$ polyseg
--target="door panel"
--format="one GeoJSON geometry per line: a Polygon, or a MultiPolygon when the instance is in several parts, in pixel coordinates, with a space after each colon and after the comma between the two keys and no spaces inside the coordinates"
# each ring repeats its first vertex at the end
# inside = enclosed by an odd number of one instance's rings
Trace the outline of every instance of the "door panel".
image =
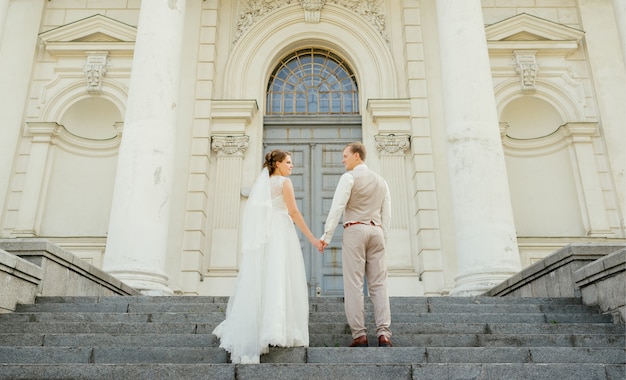
{"type": "MultiPolygon", "coordinates": [[[[294,165],[291,177],[294,187],[297,205],[312,233],[318,238],[322,235],[326,218],[331,205],[335,189],[340,177],[345,171],[342,161],[342,152],[347,142],[360,140],[361,129],[352,127],[322,128],[327,132],[334,129],[336,137],[331,143],[326,139],[303,141],[299,139],[291,139],[275,129],[270,129],[270,133],[265,132],[264,149],[264,155],[274,149],[286,150],[291,152],[294,165]]],[[[343,284],[341,262],[341,241],[343,228],[338,226],[331,242],[323,254],[319,254],[316,250],[296,227],[301,243],[306,269],[309,292],[309,296],[343,296],[343,284]]],[[[288,135],[301,135],[292,129],[288,135]]],[[[309,136],[318,135],[316,131],[309,136]]]]}
{"type": "MultiPolygon", "coordinates": [[[[317,192],[312,199],[314,208],[318,213],[316,217],[320,226],[320,237],[323,232],[325,221],[331,206],[335,189],[340,177],[345,171],[342,161],[342,152],[345,144],[330,144],[326,143],[317,145],[318,155],[321,162],[319,167],[317,192]]],[[[317,254],[320,281],[322,294],[328,296],[339,296],[343,295],[343,286],[341,261],[341,244],[343,229],[340,225],[335,231],[333,238],[322,255],[317,254]]]]}

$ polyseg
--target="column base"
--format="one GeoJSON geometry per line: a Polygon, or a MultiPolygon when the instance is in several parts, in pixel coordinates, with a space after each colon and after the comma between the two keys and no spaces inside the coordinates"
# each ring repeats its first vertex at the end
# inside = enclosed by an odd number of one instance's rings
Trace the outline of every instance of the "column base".
{"type": "Polygon", "coordinates": [[[458,297],[467,297],[483,295],[483,294],[512,276],[518,272],[508,270],[496,271],[484,273],[476,273],[460,275],[455,280],[455,286],[448,295],[458,297]]]}
{"type": "Polygon", "coordinates": [[[152,296],[170,296],[174,295],[174,291],[168,287],[167,283],[168,279],[166,275],[155,273],[132,271],[108,271],[108,273],[124,283],[138,291],[143,295],[152,296]]]}

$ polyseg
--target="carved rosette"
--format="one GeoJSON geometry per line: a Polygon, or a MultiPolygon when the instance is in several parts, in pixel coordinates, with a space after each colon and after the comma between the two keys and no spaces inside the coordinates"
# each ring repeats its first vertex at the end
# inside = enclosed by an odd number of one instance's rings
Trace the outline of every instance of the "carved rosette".
{"type": "Polygon", "coordinates": [[[245,135],[238,136],[212,136],[211,146],[214,151],[217,152],[218,156],[242,156],[248,147],[249,136],[245,135]]]}
{"type": "Polygon", "coordinates": [[[376,147],[378,151],[383,153],[392,154],[403,153],[410,148],[410,135],[397,135],[393,134],[383,135],[378,134],[380,135],[375,135],[376,147]]]}
{"type": "Polygon", "coordinates": [[[536,63],[536,51],[514,51],[513,59],[515,63],[517,73],[520,75],[521,87],[522,92],[532,92],[536,90],[535,83],[538,69],[538,65],[536,63]]]}
{"type": "Polygon", "coordinates": [[[87,52],[87,56],[83,71],[87,80],[87,92],[99,92],[102,87],[102,79],[106,71],[109,64],[108,52],[87,52]]]}

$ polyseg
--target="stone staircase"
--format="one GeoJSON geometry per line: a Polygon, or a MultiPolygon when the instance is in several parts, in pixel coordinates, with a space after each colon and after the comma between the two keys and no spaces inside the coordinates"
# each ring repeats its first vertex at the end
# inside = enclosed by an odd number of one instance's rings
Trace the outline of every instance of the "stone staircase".
{"type": "MultiPolygon", "coordinates": [[[[621,380],[626,379],[625,325],[613,323],[611,316],[600,314],[598,309],[582,305],[580,298],[450,297],[413,297],[391,298],[394,348],[346,348],[351,339],[345,319],[342,298],[313,298],[310,302],[310,348],[272,348],[259,365],[232,365],[211,331],[224,317],[227,297],[176,297],[112,296],[107,297],[38,297],[35,304],[22,304],[12,313],[0,314],[0,379],[372,379],[608,379],[621,380]]],[[[373,321],[371,306],[368,302],[368,320],[373,321]]],[[[375,336],[370,336],[370,342],[376,342],[375,336]]]]}

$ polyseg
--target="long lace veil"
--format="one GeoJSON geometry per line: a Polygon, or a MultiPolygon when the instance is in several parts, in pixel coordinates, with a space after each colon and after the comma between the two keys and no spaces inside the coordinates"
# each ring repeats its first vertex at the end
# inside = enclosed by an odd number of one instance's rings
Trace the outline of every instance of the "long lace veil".
{"type": "Polygon", "coordinates": [[[215,329],[214,334],[221,338],[220,346],[231,352],[231,362],[236,363],[258,363],[260,355],[266,348],[261,346],[259,337],[260,333],[259,329],[263,299],[262,294],[262,280],[261,275],[264,259],[264,248],[269,239],[272,206],[269,171],[264,167],[262,171],[255,181],[250,192],[244,212],[241,228],[241,261],[239,273],[233,294],[229,300],[226,313],[226,320],[215,329]]]}

